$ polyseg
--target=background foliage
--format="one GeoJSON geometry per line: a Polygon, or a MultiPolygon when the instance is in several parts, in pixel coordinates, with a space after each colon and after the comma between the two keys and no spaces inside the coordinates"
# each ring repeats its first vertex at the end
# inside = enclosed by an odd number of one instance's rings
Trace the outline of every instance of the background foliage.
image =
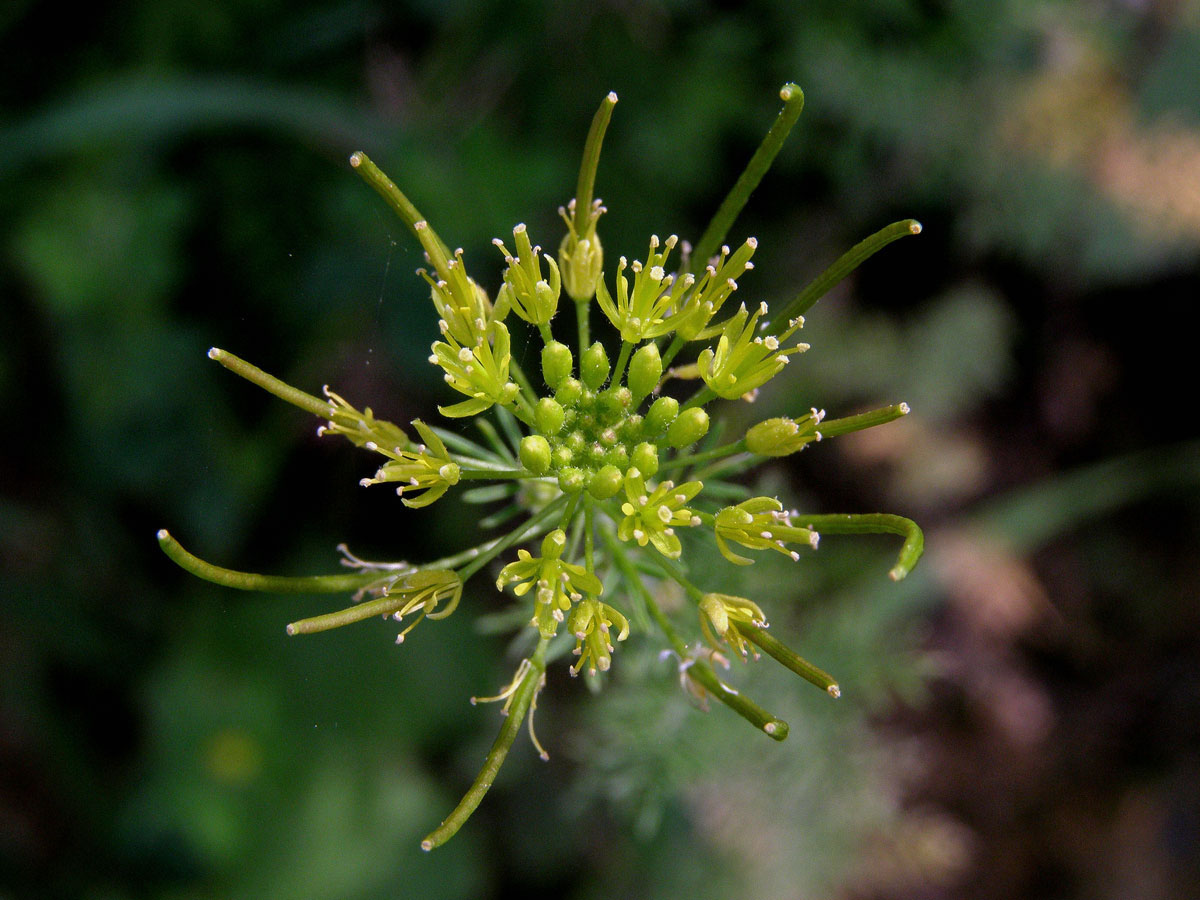
{"type": "Polygon", "coordinates": [[[10,423],[0,458],[0,896],[91,897],[998,897],[1184,898],[1200,879],[1199,445],[1186,402],[1193,337],[1180,321],[1197,297],[1200,249],[1200,7],[1188,0],[880,0],[376,2],[133,0],[66,14],[55,5],[13,0],[0,11],[0,383],[10,423]],[[165,524],[203,555],[246,570],[300,573],[330,569],[340,539],[365,556],[425,558],[459,543],[475,512],[446,501],[418,514],[355,484],[369,461],[314,435],[312,421],[220,371],[203,353],[217,343],[312,391],[324,383],[402,423],[446,397],[425,357],[435,329],[412,240],[345,164],[351,149],[367,149],[495,288],[500,259],[487,242],[521,220],[552,246],[591,112],[608,89],[620,94],[599,177],[609,255],[642,253],[648,232],[694,238],[776,111],[778,86],[794,79],[809,102],[792,140],[734,232],[761,239],[747,292],[783,299],[854,241],[897,217],[919,217],[926,233],[887,250],[814,310],[791,382],[739,417],[907,400],[917,415],[767,470],[762,484],[817,512],[893,509],[926,524],[930,551],[922,568],[899,587],[884,578],[890,544],[830,539],[797,566],[761,562],[730,587],[755,598],[804,653],[839,677],[845,696],[836,704],[763,665],[736,674],[794,726],[778,747],[719,709],[705,716],[686,705],[656,647],[630,641],[601,696],[555,670],[538,719],[551,764],[520,747],[476,818],[446,849],[424,856],[416,842],[466,785],[496,726],[494,711],[464,702],[499,685],[511,666],[504,634],[480,634],[477,615],[504,609],[485,586],[452,619],[424,628],[400,649],[371,627],[287,641],[282,626],[310,601],[237,595],[185,577],[157,553],[153,532],[165,524]]]}

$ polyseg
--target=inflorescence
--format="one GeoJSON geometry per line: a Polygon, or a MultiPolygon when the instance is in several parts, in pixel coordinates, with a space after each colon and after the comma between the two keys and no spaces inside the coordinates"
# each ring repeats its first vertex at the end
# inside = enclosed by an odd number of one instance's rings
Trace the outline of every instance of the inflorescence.
{"type": "Polygon", "coordinates": [[[495,240],[505,268],[494,302],[468,273],[461,248],[452,252],[407,197],[360,151],[349,163],[394,208],[423,248],[429,267],[417,273],[428,283],[441,330],[429,359],[460,399],[438,409],[446,419],[475,419],[479,440],[416,419],[410,432],[358,409],[326,387],[320,398],[286,384],[227,351],[213,348],[208,355],[229,369],[323,420],[319,433],[340,435],[383,459],[363,485],[393,484],[406,507],[424,508],[466,482],[492,482],[465,490],[466,501],[508,503],[494,519],[520,522],[501,536],[427,564],[366,562],[341,547],[346,573],[302,578],[263,576],[221,568],[194,557],[162,529],[157,538],[169,557],[195,575],[234,588],[280,592],[353,592],[352,606],[288,624],[287,634],[307,634],[382,615],[400,624],[398,643],[423,619],[443,619],[457,608],[466,582],[498,558],[510,559],[497,573],[496,589],[509,589],[528,611],[534,646],[504,690],[487,700],[503,701],[504,723],[477,779],[452,813],[421,844],[427,850],[448,840],[477,807],[526,719],[534,746],[547,757],[533,731],[533,712],[551,660],[573,653],[570,675],[607,672],[617,646],[631,634],[630,611],[636,603],[678,667],[686,691],[703,706],[713,697],[778,741],[786,737],[789,726],[719,679],[714,666],[728,667],[727,654],[756,659],[764,652],[835,698],[841,693],[833,677],[803,659],[769,633],[766,613],[750,599],[706,590],[690,580],[683,559],[685,545],[709,542],[733,565],[751,565],[756,552],[773,551],[796,560],[825,533],[893,533],[905,539],[891,578],[904,578],[922,553],[923,537],[914,522],[896,515],[806,515],[769,496],[722,506],[728,482],[764,458],[787,456],[826,438],[886,423],[909,413],[904,403],[832,420],[817,408],[759,422],[732,443],[712,440],[708,407],[715,399],[749,400],[808,347],[795,339],[812,304],[861,262],[892,240],[921,230],[914,220],[899,221],[864,240],[779,310],[732,300],[758,246],[752,237],[733,249],[721,243],[801,112],[804,95],[791,83],[782,89],[783,110],[694,249],[676,238],[651,236],[645,260],[620,260],[607,273],[597,225],[606,208],[592,196],[600,148],[617,96],[605,97],[588,133],[575,199],[559,210],[567,229],[555,258],[534,244],[523,223],[513,228],[511,245],[495,240]],[[541,336],[540,385],[521,370],[510,351],[510,329],[520,319],[541,336]],[[694,603],[698,620],[688,633],[662,611],[652,584],[675,581],[694,603]],[[576,306],[574,348],[551,333],[564,295],[576,306]],[[620,343],[610,348],[590,336],[590,315],[596,306],[616,331],[620,343]]]}

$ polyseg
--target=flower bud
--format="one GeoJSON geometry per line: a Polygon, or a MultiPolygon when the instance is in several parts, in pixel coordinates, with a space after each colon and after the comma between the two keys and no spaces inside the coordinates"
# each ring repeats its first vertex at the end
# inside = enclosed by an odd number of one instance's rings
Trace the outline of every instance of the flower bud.
{"type": "Polygon", "coordinates": [[[669,445],[677,449],[682,448],[696,442],[706,434],[709,428],[710,421],[707,412],[699,407],[693,407],[683,411],[667,430],[667,441],[669,445]]]}
{"type": "Polygon", "coordinates": [[[585,385],[593,390],[598,390],[607,380],[610,370],[610,363],[602,343],[596,341],[584,351],[581,357],[580,368],[581,378],[585,385]]]}
{"type": "Polygon", "coordinates": [[[626,381],[629,389],[632,393],[634,402],[638,403],[655,389],[662,375],[663,366],[658,347],[653,343],[647,343],[633,354],[626,381]]]}
{"type": "Polygon", "coordinates": [[[567,377],[560,382],[556,390],[556,399],[563,407],[574,407],[582,397],[583,389],[583,385],[579,380],[572,377],[567,377]]]}
{"type": "Polygon", "coordinates": [[[528,435],[522,439],[519,445],[519,457],[522,465],[530,471],[540,475],[549,471],[552,459],[550,446],[546,438],[540,435],[528,435]]]}
{"type": "Polygon", "coordinates": [[[817,439],[815,429],[816,421],[814,416],[810,415],[798,421],[785,417],[772,418],[759,423],[749,429],[745,435],[746,447],[750,452],[765,456],[780,457],[789,455],[801,449],[808,443],[817,439]]]}
{"type": "Polygon", "coordinates": [[[541,357],[543,376],[546,384],[552,388],[557,389],[563,381],[571,376],[573,365],[573,357],[569,347],[559,341],[552,341],[544,346],[541,357]]]}
{"type": "Polygon", "coordinates": [[[643,422],[643,434],[648,437],[656,436],[665,431],[678,415],[680,404],[674,397],[664,396],[657,399],[651,404],[643,422]]]}
{"type": "Polygon", "coordinates": [[[534,415],[536,427],[541,434],[549,436],[556,434],[562,429],[565,421],[565,412],[562,406],[555,400],[549,397],[539,399],[534,415]]]}
{"type": "Polygon", "coordinates": [[[559,247],[558,262],[561,273],[562,285],[570,296],[577,302],[589,301],[595,294],[603,264],[603,253],[601,243],[596,233],[596,223],[605,209],[599,200],[595,200],[587,212],[581,233],[577,230],[575,200],[572,200],[566,209],[560,209],[560,214],[567,223],[568,233],[563,239],[559,247]]]}
{"type": "Polygon", "coordinates": [[[653,477],[657,472],[659,465],[659,461],[657,448],[652,443],[642,442],[635,447],[630,458],[632,464],[646,477],[653,477]]]}
{"type": "Polygon", "coordinates": [[[623,472],[613,465],[605,465],[594,473],[588,485],[588,491],[596,500],[606,500],[615,495],[623,485],[624,477],[623,472]]]}
{"type": "Polygon", "coordinates": [[[558,479],[560,490],[566,494],[575,494],[580,492],[585,486],[587,482],[587,477],[583,470],[576,467],[568,467],[560,470],[558,479]]]}

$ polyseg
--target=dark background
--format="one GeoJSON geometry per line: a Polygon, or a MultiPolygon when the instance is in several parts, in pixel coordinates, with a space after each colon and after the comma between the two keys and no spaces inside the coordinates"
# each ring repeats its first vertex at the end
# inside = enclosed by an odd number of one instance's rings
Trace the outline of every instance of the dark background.
{"type": "Polygon", "coordinates": [[[1200,6],[1186,0],[971,0],[332,2],[150,0],[79,7],[11,0],[0,9],[0,378],[6,421],[0,472],[0,897],[340,897],[1189,898],[1200,883],[1200,522],[1194,333],[1182,321],[1200,294],[1200,6]],[[191,579],[159,555],[153,533],[164,525],[198,553],[232,567],[279,573],[333,572],[340,540],[364,556],[423,561],[464,546],[478,512],[449,498],[424,511],[405,510],[390,491],[357,488],[374,461],[347,445],[315,438],[314,421],[221,370],[204,353],[218,344],[315,393],[323,384],[401,424],[449,399],[426,355],[435,325],[414,241],[345,163],[361,147],[393,176],[494,293],[501,261],[488,241],[523,220],[543,246],[555,247],[589,119],[607,90],[620,94],[598,177],[608,258],[643,255],[649,232],[695,238],[776,114],[784,81],[802,85],[808,105],[787,146],[730,237],[761,242],[738,299],[786,299],[853,242],[897,218],[918,217],[926,231],[887,248],[813,310],[804,333],[814,348],[734,423],[821,405],[835,415],[906,399],[915,415],[763,469],[750,480],[810,511],[895,511],[924,524],[930,550],[915,574],[897,586],[885,578],[894,541],[826,538],[815,557],[711,575],[763,605],[779,632],[842,681],[837,704],[764,662],[730,676],[793,724],[790,740],[776,746],[724,710],[694,711],[653,641],[632,636],[598,696],[554,666],[537,721],[552,762],[540,764],[522,738],[479,813],[447,848],[422,855],[417,842],[451,808],[495,734],[497,710],[465,702],[506,682],[514,662],[505,633],[487,627],[508,604],[481,578],[452,619],[422,625],[400,649],[375,624],[289,641],[283,623],[330,607],[328,599],[243,595],[191,579]]]}

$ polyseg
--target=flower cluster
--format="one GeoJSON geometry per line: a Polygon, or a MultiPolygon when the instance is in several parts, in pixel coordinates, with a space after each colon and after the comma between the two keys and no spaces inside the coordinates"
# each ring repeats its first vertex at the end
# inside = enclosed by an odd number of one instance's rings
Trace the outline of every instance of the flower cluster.
{"type": "Polygon", "coordinates": [[[535,244],[523,223],[512,228],[512,248],[495,240],[504,264],[494,302],[411,201],[360,151],[349,162],[401,217],[423,249],[430,268],[417,273],[428,282],[440,332],[429,357],[459,399],[438,409],[447,419],[475,419],[479,438],[415,420],[412,433],[356,408],[326,387],[322,398],[286,384],[228,352],[214,348],[209,355],[236,373],[324,420],[319,432],[341,436],[384,459],[363,485],[394,484],[406,507],[427,507],[464,482],[493,482],[463,493],[468,502],[508,501],[501,520],[518,523],[503,534],[426,564],[366,562],[343,550],[346,573],[303,578],[262,576],[219,568],[188,553],[164,529],[158,538],[168,556],[198,576],[235,588],[303,592],[353,592],[351,607],[289,624],[288,634],[312,633],[378,615],[407,623],[398,641],[423,619],[439,619],[454,612],[469,578],[505,557],[494,583],[527,609],[532,648],[500,695],[507,717],[476,781],[456,809],[422,843],[427,850],[451,838],[481,801],[524,720],[538,749],[531,718],[550,663],[574,650],[570,674],[596,677],[609,669],[618,645],[630,636],[630,607],[654,628],[646,637],[677,657],[683,686],[697,699],[715,698],[777,740],[787,737],[788,725],[724,683],[715,672],[727,649],[743,660],[765,653],[835,697],[841,692],[833,677],[804,660],[769,633],[765,611],[749,599],[706,590],[691,581],[685,562],[687,545],[709,545],[734,565],[754,562],[731,547],[774,551],[798,561],[798,547],[816,548],[819,533],[889,532],[906,539],[891,576],[901,579],[921,555],[922,537],[915,523],[895,515],[808,514],[786,510],[779,498],[758,496],[726,506],[737,476],[764,458],[790,455],[821,439],[885,423],[909,412],[903,403],[833,420],[817,409],[759,422],[738,439],[722,443],[711,436],[709,405],[718,398],[749,401],[808,345],[792,341],[816,299],[864,259],[894,239],[920,230],[913,220],[896,223],[861,242],[801,293],[773,313],[766,302],[725,306],[753,265],[754,237],[732,250],[721,242],[798,117],[804,97],[790,84],[782,90],[783,110],[695,248],[675,237],[651,237],[645,258],[607,268],[597,227],[605,206],[592,196],[599,151],[617,96],[605,97],[589,132],[575,197],[560,212],[568,227],[555,258],[535,244]],[[676,581],[695,604],[700,623],[687,629],[660,609],[655,582],[676,581]],[[525,373],[511,354],[509,329],[523,321],[541,337],[540,372],[525,373]],[[591,336],[592,315],[598,308],[619,338],[610,348],[591,336]],[[561,329],[561,307],[574,304],[574,334],[561,329]]]}

